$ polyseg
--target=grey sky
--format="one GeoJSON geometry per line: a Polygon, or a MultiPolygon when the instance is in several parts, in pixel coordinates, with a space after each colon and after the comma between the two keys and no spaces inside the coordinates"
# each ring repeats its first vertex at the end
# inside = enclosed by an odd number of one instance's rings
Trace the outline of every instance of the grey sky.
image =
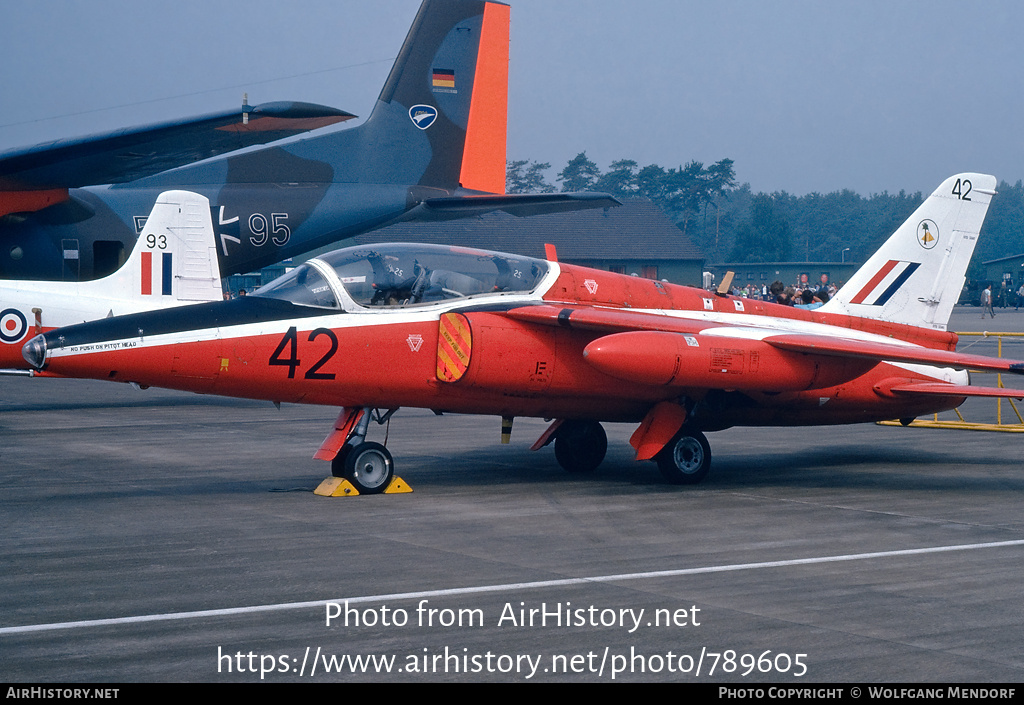
{"type": "MultiPolygon", "coordinates": [[[[735,159],[738,178],[757,190],[802,193],[850,188],[864,194],[902,189],[927,192],[957,171],[983,171],[1012,182],[1024,177],[1024,139],[1019,128],[1024,100],[1024,67],[1017,38],[1024,26],[1024,3],[1015,2],[723,1],[694,3],[677,0],[510,0],[512,19],[508,158],[549,161],[558,169],[582,150],[603,169],[620,157],[670,167],[694,160],[735,159]]],[[[238,106],[245,90],[251,103],[279,100],[315,101],[367,116],[419,5],[419,0],[176,1],[66,0],[0,0],[0,150],[56,139],[238,106]]]]}

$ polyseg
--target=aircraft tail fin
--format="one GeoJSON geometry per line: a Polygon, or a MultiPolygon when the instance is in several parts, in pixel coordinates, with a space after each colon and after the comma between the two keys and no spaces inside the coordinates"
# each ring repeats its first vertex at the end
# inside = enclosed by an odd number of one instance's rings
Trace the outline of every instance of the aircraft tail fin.
{"type": "Polygon", "coordinates": [[[963,172],[946,179],[882,246],[819,311],[846,314],[945,331],[953,307],[960,295],[965,279],[966,270],[975,248],[980,230],[996,187],[995,176],[963,172]]]}
{"type": "Polygon", "coordinates": [[[506,4],[481,0],[424,0],[374,109],[366,123],[358,129],[366,133],[366,145],[373,145],[375,163],[405,163],[425,170],[418,181],[420,186],[450,190],[461,188],[492,193],[505,193],[507,106],[510,9],[506,4]]]}
{"type": "Polygon", "coordinates": [[[211,211],[208,199],[201,195],[186,191],[167,191],[160,194],[125,265],[107,277],[78,285],[81,295],[87,287],[106,297],[125,300],[134,308],[154,308],[176,304],[220,300],[223,296],[211,211]]]}

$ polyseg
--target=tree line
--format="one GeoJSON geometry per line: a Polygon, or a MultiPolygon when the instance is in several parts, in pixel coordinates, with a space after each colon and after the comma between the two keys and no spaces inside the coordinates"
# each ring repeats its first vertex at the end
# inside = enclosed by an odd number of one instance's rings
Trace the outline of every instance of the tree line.
{"type": "MultiPolygon", "coordinates": [[[[653,164],[641,167],[635,160],[616,160],[603,172],[584,152],[571,159],[556,177],[557,186],[546,181],[551,164],[533,161],[510,161],[507,165],[507,189],[509,193],[550,193],[558,191],[603,191],[622,198],[645,197],[655,202],[677,226],[700,247],[710,262],[818,261],[865,261],[924,200],[922,192],[892,194],[884,192],[865,197],[850,190],[796,196],[785,192],[753,193],[748,183],[738,184],[733,160],[726,158],[707,166],[695,160],[672,169],[653,164]]],[[[1024,184],[1019,180],[1014,186],[1002,181],[993,200],[969,271],[980,277],[981,262],[1024,252],[1024,184]]]]}

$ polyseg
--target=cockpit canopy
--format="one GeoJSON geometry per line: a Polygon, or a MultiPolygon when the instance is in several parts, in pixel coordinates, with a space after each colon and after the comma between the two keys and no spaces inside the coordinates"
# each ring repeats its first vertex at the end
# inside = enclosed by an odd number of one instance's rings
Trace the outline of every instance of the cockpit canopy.
{"type": "Polygon", "coordinates": [[[334,290],[319,270],[308,263],[304,263],[254,291],[251,296],[278,299],[301,305],[328,308],[340,308],[334,290]]]}
{"type": "MultiPolygon", "coordinates": [[[[548,270],[547,262],[517,255],[456,247],[415,244],[382,244],[348,248],[323,255],[314,260],[330,266],[348,295],[357,305],[365,307],[402,307],[427,304],[485,294],[528,293],[535,289],[548,270]]],[[[324,274],[310,263],[305,263],[256,291],[252,295],[288,300],[296,304],[338,309],[338,298],[324,274]]]]}

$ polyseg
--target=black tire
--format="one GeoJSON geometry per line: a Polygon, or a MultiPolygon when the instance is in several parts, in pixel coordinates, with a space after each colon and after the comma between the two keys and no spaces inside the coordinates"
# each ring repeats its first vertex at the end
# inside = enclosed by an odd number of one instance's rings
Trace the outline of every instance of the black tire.
{"type": "Polygon", "coordinates": [[[394,475],[394,463],[390,452],[381,444],[374,442],[365,442],[355,446],[348,451],[344,460],[344,477],[362,494],[375,494],[382,493],[390,484],[394,475]]]}
{"type": "Polygon", "coordinates": [[[592,472],[601,464],[607,452],[607,436],[601,424],[595,421],[570,420],[565,422],[559,427],[555,437],[555,455],[558,462],[567,472],[580,473],[592,472]]]}
{"type": "Polygon", "coordinates": [[[666,480],[673,484],[697,484],[704,480],[709,473],[711,462],[711,453],[709,444],[705,436],[698,431],[683,430],[655,457],[659,469],[666,480]]]}
{"type": "Polygon", "coordinates": [[[338,452],[332,463],[332,475],[335,477],[345,478],[345,461],[352,446],[346,443],[338,452]]]}

